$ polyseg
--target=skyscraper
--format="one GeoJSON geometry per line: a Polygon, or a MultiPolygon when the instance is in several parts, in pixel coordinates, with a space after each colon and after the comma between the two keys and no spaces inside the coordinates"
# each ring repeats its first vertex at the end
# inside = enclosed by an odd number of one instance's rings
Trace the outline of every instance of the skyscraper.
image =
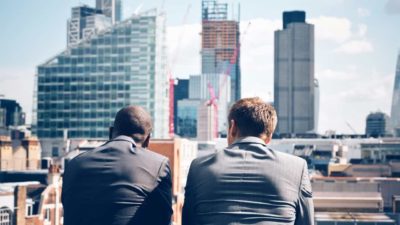
{"type": "Polygon", "coordinates": [[[96,0],[96,8],[101,10],[104,15],[110,18],[113,24],[121,20],[122,18],[122,4],[121,0],[96,0]]]}
{"type": "MultiPolygon", "coordinates": [[[[396,72],[394,86],[393,94],[392,99],[391,116],[391,123],[392,127],[396,130],[399,130],[400,128],[400,52],[399,52],[397,60],[396,72]]],[[[399,137],[399,132],[395,132],[397,137],[398,135],[399,137]]]]}
{"type": "Polygon", "coordinates": [[[202,74],[219,74],[222,76],[230,76],[231,84],[231,101],[235,101],[241,98],[241,81],[240,58],[240,44],[239,40],[240,36],[239,26],[239,22],[235,20],[228,20],[228,7],[227,3],[218,3],[217,0],[202,0],[202,47],[201,51],[202,63],[202,74]]]}
{"type": "Polygon", "coordinates": [[[85,5],[81,6],[73,7],[71,11],[71,17],[67,23],[67,45],[70,46],[75,45],[83,39],[87,39],[101,31],[111,26],[112,22],[110,18],[103,14],[102,10],[97,8],[93,8],[85,5]]]}
{"type": "Polygon", "coordinates": [[[374,112],[376,113],[371,113],[367,116],[366,121],[366,129],[365,134],[369,137],[383,137],[389,133],[389,117],[385,113],[379,112],[374,112]]]}
{"type": "Polygon", "coordinates": [[[25,123],[25,114],[22,110],[22,108],[19,103],[15,100],[7,99],[0,99],[0,128],[2,127],[17,126],[24,125],[25,123]]]}
{"type": "Polygon", "coordinates": [[[175,83],[174,86],[174,129],[175,133],[177,131],[178,119],[178,101],[183,99],[187,99],[189,96],[189,80],[187,79],[177,79],[176,85],[175,83]]]}
{"type": "Polygon", "coordinates": [[[278,114],[277,134],[288,135],[310,132],[315,132],[317,129],[315,120],[316,116],[315,99],[316,101],[315,90],[317,87],[314,77],[314,26],[305,22],[305,12],[301,11],[283,12],[283,29],[275,31],[274,80],[274,105],[278,114]]]}
{"type": "Polygon", "coordinates": [[[166,138],[168,134],[169,101],[168,97],[169,83],[166,71],[165,24],[165,15],[155,10],[150,10],[118,23],[96,35],[82,41],[38,66],[37,79],[37,114],[37,121],[37,135],[42,140],[61,139],[65,136],[78,139],[108,139],[108,128],[111,124],[116,113],[120,108],[129,105],[139,105],[148,110],[153,119],[153,136],[157,138],[166,138]]]}

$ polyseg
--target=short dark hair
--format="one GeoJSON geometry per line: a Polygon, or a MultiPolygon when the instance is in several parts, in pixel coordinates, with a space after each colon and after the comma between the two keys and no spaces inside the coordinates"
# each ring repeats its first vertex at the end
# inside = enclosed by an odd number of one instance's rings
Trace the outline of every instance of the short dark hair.
{"type": "Polygon", "coordinates": [[[115,118],[114,123],[114,132],[119,135],[123,135],[130,136],[138,143],[143,143],[148,136],[151,132],[152,128],[152,124],[151,117],[142,107],[138,106],[128,106],[118,111],[115,118]]]}
{"type": "Polygon", "coordinates": [[[231,108],[228,117],[229,123],[231,127],[231,120],[235,121],[239,131],[239,135],[243,137],[246,136],[254,136],[259,137],[264,134],[270,137],[273,133],[276,127],[277,121],[277,115],[275,110],[273,106],[264,102],[261,98],[257,97],[251,98],[244,98],[237,101],[231,108]]]}

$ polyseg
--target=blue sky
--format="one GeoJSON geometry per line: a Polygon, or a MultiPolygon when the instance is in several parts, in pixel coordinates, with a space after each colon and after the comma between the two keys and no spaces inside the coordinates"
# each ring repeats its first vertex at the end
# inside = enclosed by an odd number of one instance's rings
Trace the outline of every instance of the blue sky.
{"type": "MultiPolygon", "coordinates": [[[[365,128],[365,118],[369,112],[379,110],[390,114],[391,96],[393,87],[396,59],[400,46],[400,0],[382,0],[378,1],[362,0],[286,0],[277,1],[247,0],[241,2],[241,23],[242,31],[247,30],[245,35],[242,35],[242,93],[246,96],[258,95],[269,101],[273,98],[273,32],[281,27],[281,15],[284,10],[306,10],[308,22],[314,24],[316,33],[315,71],[320,83],[320,112],[319,131],[334,130],[351,134],[351,130],[345,123],[350,123],[358,133],[363,133],[365,128]]],[[[63,50],[66,44],[66,22],[70,14],[70,8],[79,4],[94,5],[94,0],[4,0],[0,2],[0,25],[2,29],[0,37],[0,93],[9,98],[18,99],[30,117],[32,107],[33,79],[37,65],[63,50]]],[[[168,48],[170,59],[177,55],[177,61],[169,64],[177,78],[200,73],[200,9],[201,1],[169,0],[140,1],[136,0],[123,0],[125,18],[136,10],[143,10],[164,5],[167,15],[168,48]],[[187,19],[183,19],[188,10],[187,19]]],[[[237,14],[238,1],[227,0],[231,6],[235,6],[234,14],[237,14]]]]}

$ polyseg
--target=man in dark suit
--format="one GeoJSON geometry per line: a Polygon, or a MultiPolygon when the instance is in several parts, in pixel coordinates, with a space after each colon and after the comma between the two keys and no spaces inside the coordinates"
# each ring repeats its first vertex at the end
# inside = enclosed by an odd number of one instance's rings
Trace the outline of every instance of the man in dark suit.
{"type": "Polygon", "coordinates": [[[114,123],[114,127],[109,129],[111,140],[99,147],[78,156],[69,162],[65,171],[63,179],[62,201],[64,208],[64,225],[70,225],[166,225],[170,224],[172,212],[171,179],[169,162],[167,158],[146,149],[149,143],[152,126],[150,116],[143,108],[136,106],[130,106],[120,110],[117,114],[114,123]]]}
{"type": "Polygon", "coordinates": [[[314,224],[312,194],[306,161],[291,155],[272,150],[267,145],[270,141],[277,122],[277,116],[273,107],[265,103],[259,98],[248,98],[240,100],[234,104],[230,110],[228,118],[229,123],[228,138],[229,147],[209,155],[198,158],[193,161],[190,168],[185,191],[185,200],[183,210],[183,225],[224,225],[255,224],[259,225],[284,224],[302,224],[307,225],[314,224]]]}

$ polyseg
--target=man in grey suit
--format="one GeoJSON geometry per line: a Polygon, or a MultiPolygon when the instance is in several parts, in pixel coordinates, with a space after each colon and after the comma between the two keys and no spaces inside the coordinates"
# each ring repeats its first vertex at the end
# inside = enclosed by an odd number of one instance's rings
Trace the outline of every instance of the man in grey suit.
{"type": "Polygon", "coordinates": [[[230,110],[228,118],[229,123],[228,138],[229,147],[209,155],[198,158],[193,161],[190,168],[185,191],[185,200],[183,210],[183,225],[224,225],[255,224],[259,225],[282,224],[314,224],[312,194],[306,161],[297,157],[270,149],[267,145],[270,141],[277,122],[277,116],[273,107],[265,103],[259,98],[248,98],[240,100],[234,104],[230,110]]]}
{"type": "Polygon", "coordinates": [[[166,225],[170,224],[172,211],[171,177],[169,163],[167,158],[146,149],[149,143],[152,126],[150,116],[142,107],[130,106],[120,110],[117,114],[114,123],[114,127],[110,129],[111,140],[100,147],[82,154],[78,156],[69,162],[65,171],[63,179],[62,201],[64,209],[64,225],[166,225]]]}

